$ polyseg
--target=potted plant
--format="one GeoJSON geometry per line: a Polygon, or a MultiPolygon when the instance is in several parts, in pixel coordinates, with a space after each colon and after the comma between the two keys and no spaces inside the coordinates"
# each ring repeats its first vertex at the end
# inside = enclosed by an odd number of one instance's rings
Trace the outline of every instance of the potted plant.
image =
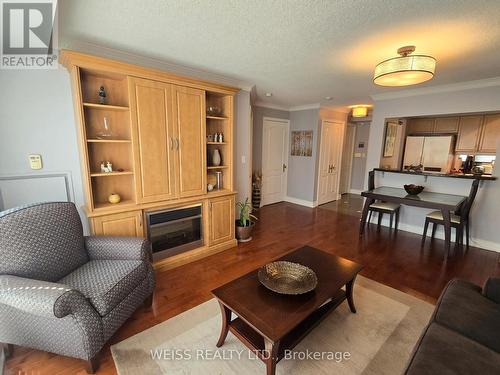
{"type": "Polygon", "coordinates": [[[248,201],[248,196],[244,202],[241,201],[237,203],[237,207],[239,211],[239,219],[236,220],[236,237],[239,242],[247,242],[252,239],[251,235],[255,224],[255,221],[259,219],[250,213],[251,206],[248,201]]]}

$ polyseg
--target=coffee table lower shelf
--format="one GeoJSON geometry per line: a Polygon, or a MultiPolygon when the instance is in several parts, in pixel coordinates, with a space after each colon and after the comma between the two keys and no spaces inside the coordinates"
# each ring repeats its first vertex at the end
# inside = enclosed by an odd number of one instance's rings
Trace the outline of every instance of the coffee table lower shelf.
{"type": "MultiPolygon", "coordinates": [[[[339,290],[337,294],[332,299],[321,306],[304,320],[300,323],[289,333],[279,340],[279,346],[276,358],[274,358],[275,364],[284,357],[286,351],[292,349],[313,329],[334,310],[347,298],[346,294],[343,290],[339,290]]],[[[266,350],[265,340],[263,336],[244,321],[238,317],[229,322],[229,331],[231,332],[263,361],[268,362],[270,354],[266,350]]]]}

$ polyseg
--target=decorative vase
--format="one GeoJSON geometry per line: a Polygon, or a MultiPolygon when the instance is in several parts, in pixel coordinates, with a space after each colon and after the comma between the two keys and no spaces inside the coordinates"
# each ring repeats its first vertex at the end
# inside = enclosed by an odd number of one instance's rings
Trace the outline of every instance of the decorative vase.
{"type": "Polygon", "coordinates": [[[218,149],[216,149],[213,151],[212,158],[212,165],[215,166],[220,166],[221,164],[221,157],[220,153],[218,149]]]}
{"type": "Polygon", "coordinates": [[[113,193],[109,195],[108,200],[111,204],[116,204],[120,202],[121,200],[121,199],[120,195],[116,193],[113,193]]]}

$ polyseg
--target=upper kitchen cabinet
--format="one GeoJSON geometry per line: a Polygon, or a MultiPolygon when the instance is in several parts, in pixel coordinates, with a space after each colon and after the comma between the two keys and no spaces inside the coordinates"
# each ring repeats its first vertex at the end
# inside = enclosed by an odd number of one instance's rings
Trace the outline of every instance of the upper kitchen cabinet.
{"type": "Polygon", "coordinates": [[[492,115],[485,115],[481,134],[478,149],[478,153],[496,153],[497,147],[499,143],[500,139],[500,114],[496,114],[492,115]]]}
{"type": "Polygon", "coordinates": [[[407,134],[412,135],[429,134],[433,133],[434,128],[435,120],[434,118],[415,118],[408,120],[407,129],[407,134]]]}
{"type": "Polygon", "coordinates": [[[433,132],[442,134],[445,133],[457,133],[459,128],[459,117],[439,117],[435,119],[434,130],[433,132]]]}
{"type": "Polygon", "coordinates": [[[459,124],[459,133],[455,152],[473,153],[477,151],[478,140],[481,133],[482,116],[464,116],[460,117],[459,124]]]}

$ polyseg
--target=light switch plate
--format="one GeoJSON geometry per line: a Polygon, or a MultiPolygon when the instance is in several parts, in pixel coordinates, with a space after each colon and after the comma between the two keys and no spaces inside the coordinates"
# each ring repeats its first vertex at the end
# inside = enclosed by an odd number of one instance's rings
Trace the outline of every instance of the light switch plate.
{"type": "Polygon", "coordinates": [[[37,154],[30,154],[29,157],[29,161],[31,169],[36,170],[42,169],[42,160],[41,155],[37,154]]]}

